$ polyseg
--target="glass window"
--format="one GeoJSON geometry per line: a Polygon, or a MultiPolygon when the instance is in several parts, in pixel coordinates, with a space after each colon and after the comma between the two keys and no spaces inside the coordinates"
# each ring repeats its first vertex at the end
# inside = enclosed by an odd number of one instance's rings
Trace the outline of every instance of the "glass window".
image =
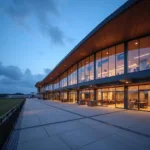
{"type": "Polygon", "coordinates": [[[70,85],[77,84],[77,65],[75,65],[69,69],[68,72],[68,84],[70,85]]]}
{"type": "Polygon", "coordinates": [[[83,60],[80,62],[82,63],[81,70],[81,81],[79,82],[84,82],[85,80],[85,61],[83,60]]]}
{"type": "Polygon", "coordinates": [[[89,57],[87,57],[87,58],[83,60],[84,64],[85,72],[84,71],[85,75],[84,80],[85,82],[89,81],[89,57]]]}
{"type": "Polygon", "coordinates": [[[109,77],[114,76],[115,76],[115,47],[111,47],[110,49],[109,47],[109,77]]]}
{"type": "Polygon", "coordinates": [[[97,52],[96,55],[96,79],[100,79],[101,77],[101,70],[102,66],[101,59],[101,52],[97,52]]]}
{"type": "Polygon", "coordinates": [[[117,45],[116,48],[116,75],[119,75],[124,74],[124,44],[119,44],[121,45],[117,45]]]}
{"type": "Polygon", "coordinates": [[[129,73],[134,72],[140,71],[139,70],[139,49],[138,51],[139,44],[138,40],[135,40],[128,43],[128,71],[129,73]]]}
{"type": "Polygon", "coordinates": [[[150,36],[143,38],[140,39],[140,54],[139,58],[140,60],[140,64],[139,64],[141,72],[143,70],[145,70],[150,69],[150,36]]]}
{"type": "Polygon", "coordinates": [[[116,107],[120,108],[124,108],[124,87],[117,87],[116,90],[116,107]]]}
{"type": "Polygon", "coordinates": [[[79,62],[78,68],[79,66],[78,71],[78,82],[81,83],[81,78],[82,66],[82,62],[79,62]]]}
{"type": "Polygon", "coordinates": [[[94,78],[94,55],[91,56],[86,58],[79,62],[79,68],[78,73],[79,71],[79,78],[78,76],[79,80],[79,83],[83,82],[87,82],[87,81],[95,79],[94,78]]]}
{"type": "Polygon", "coordinates": [[[138,86],[129,86],[128,89],[128,108],[131,109],[138,109],[138,86]]]}
{"type": "Polygon", "coordinates": [[[67,72],[65,72],[60,78],[60,87],[63,87],[67,86],[67,72]]]}
{"type": "Polygon", "coordinates": [[[81,92],[80,90],[80,93],[79,97],[80,95],[80,100],[86,100],[84,101],[90,100],[94,100],[94,90],[82,90],[81,92]]]}
{"type": "Polygon", "coordinates": [[[108,77],[108,49],[106,49],[102,51],[102,63],[101,61],[102,65],[102,78],[104,78],[108,77]]]}
{"type": "Polygon", "coordinates": [[[89,68],[90,80],[93,80],[94,78],[94,55],[90,56],[90,61],[89,68]]]}

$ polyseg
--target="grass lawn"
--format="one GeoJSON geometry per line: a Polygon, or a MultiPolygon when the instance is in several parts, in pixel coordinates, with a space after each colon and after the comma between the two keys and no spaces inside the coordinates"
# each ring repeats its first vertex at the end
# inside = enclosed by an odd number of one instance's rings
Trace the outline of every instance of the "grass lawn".
{"type": "Polygon", "coordinates": [[[14,107],[18,104],[19,104],[24,100],[22,99],[13,99],[10,98],[6,99],[0,99],[0,116],[4,114],[14,107]]]}

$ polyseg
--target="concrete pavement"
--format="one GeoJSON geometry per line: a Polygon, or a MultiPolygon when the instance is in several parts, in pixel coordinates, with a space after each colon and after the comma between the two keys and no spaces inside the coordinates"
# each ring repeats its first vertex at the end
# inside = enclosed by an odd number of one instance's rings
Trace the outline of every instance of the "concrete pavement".
{"type": "Polygon", "coordinates": [[[71,104],[54,101],[46,101],[34,99],[27,99],[11,137],[7,145],[7,149],[26,150],[32,150],[34,149],[39,150],[43,149],[66,150],[74,149],[87,150],[100,150],[98,149],[105,150],[127,150],[125,149],[132,150],[136,149],[150,150],[150,113],[148,112],[129,111],[129,110],[111,108],[103,107],[96,107],[80,106],[76,104],[71,104]]]}

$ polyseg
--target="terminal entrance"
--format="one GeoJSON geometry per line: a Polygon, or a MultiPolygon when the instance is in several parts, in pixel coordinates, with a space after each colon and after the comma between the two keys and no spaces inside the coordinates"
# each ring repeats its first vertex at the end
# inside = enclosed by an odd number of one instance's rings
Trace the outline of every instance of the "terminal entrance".
{"type": "Polygon", "coordinates": [[[113,107],[120,108],[124,108],[124,87],[119,87],[115,88],[109,88],[97,89],[96,94],[96,100],[98,101],[98,105],[103,106],[105,106],[115,108],[113,107]]]}
{"type": "Polygon", "coordinates": [[[115,107],[115,92],[102,92],[102,105],[104,106],[115,107]]]}
{"type": "Polygon", "coordinates": [[[69,92],[69,102],[75,103],[77,100],[77,92],[73,91],[71,92],[69,92]]]}

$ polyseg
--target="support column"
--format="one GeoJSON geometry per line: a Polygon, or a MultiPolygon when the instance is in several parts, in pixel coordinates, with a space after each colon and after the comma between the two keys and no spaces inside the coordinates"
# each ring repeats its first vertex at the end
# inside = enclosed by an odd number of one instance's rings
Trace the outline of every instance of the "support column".
{"type": "Polygon", "coordinates": [[[124,109],[128,109],[128,86],[125,86],[124,89],[124,109]]]}
{"type": "Polygon", "coordinates": [[[94,81],[96,78],[96,52],[94,55],[94,81]]]}
{"type": "Polygon", "coordinates": [[[94,100],[96,101],[97,100],[96,97],[96,89],[94,89],[94,100]]]}
{"type": "Polygon", "coordinates": [[[77,84],[79,83],[79,79],[78,78],[79,78],[78,75],[78,70],[79,66],[77,62],[77,84]]]}
{"type": "Polygon", "coordinates": [[[60,100],[60,91],[59,93],[59,102],[60,100]]]}
{"type": "Polygon", "coordinates": [[[79,90],[77,90],[77,104],[79,100],[79,90]]]}
{"type": "Polygon", "coordinates": [[[128,72],[128,53],[127,42],[125,42],[124,45],[124,74],[126,75],[128,72]]]}
{"type": "Polygon", "coordinates": [[[69,91],[67,91],[67,99],[70,103],[69,96],[69,91]]]}

